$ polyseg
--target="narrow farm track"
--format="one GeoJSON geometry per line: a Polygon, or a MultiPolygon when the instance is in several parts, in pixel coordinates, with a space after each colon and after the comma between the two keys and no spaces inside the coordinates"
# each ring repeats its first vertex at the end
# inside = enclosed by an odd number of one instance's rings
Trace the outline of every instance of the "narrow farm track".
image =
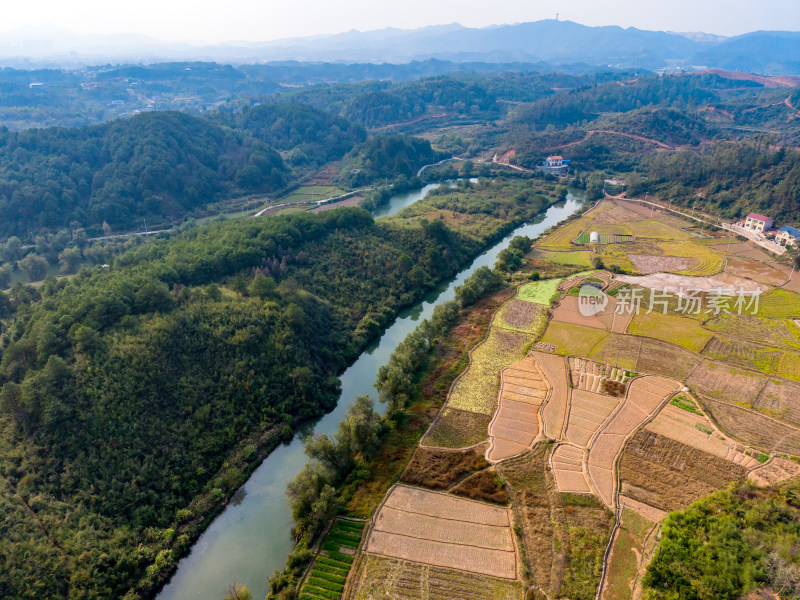
{"type": "Polygon", "coordinates": [[[791,96],[788,96],[784,101],[783,103],[789,108],[797,114],[800,115],[800,109],[796,108],[791,102],[791,96]]]}
{"type": "Polygon", "coordinates": [[[579,144],[587,140],[591,137],[597,134],[604,134],[615,135],[654,144],[662,148],[669,150],[675,150],[675,147],[655,139],[645,137],[634,134],[626,133],[613,130],[599,129],[597,130],[588,130],[586,135],[582,139],[545,149],[546,152],[562,149],[579,144]]]}

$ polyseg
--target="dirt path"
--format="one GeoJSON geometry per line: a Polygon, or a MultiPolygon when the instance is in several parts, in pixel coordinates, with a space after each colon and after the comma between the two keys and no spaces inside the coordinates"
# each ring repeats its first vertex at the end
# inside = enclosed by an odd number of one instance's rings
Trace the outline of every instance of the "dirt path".
{"type": "Polygon", "coordinates": [[[791,96],[788,96],[784,101],[783,103],[789,108],[796,113],[800,115],[800,109],[796,108],[791,102],[791,96]]]}
{"type": "Polygon", "coordinates": [[[674,151],[675,147],[660,141],[642,136],[611,130],[599,129],[597,130],[589,130],[586,135],[582,139],[549,148],[547,151],[557,150],[569,147],[583,142],[595,135],[600,133],[620,136],[654,144],[662,148],[674,151]]]}
{"type": "Polygon", "coordinates": [[[386,128],[392,128],[415,124],[426,120],[437,119],[446,117],[452,115],[452,113],[443,113],[436,115],[429,115],[420,117],[407,122],[387,124],[382,127],[386,128]]]}

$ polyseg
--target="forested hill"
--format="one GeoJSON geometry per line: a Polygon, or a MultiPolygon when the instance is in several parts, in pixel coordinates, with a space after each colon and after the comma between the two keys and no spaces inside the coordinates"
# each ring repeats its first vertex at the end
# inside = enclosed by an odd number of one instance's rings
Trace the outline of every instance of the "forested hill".
{"type": "Polygon", "coordinates": [[[538,194],[525,184],[485,184],[480,193],[462,197],[453,210],[470,216],[457,232],[440,221],[401,217],[375,222],[367,211],[355,208],[216,223],[135,248],[106,269],[83,270],[72,279],[47,280],[40,290],[20,286],[0,300],[0,512],[9,518],[0,524],[0,597],[105,599],[149,597],[162,584],[212,513],[243,483],[246,472],[281,440],[291,436],[296,423],[331,409],[339,393],[337,374],[397,312],[456,271],[492,239],[502,236],[511,224],[530,219],[555,200],[538,194]]]}
{"type": "Polygon", "coordinates": [[[85,227],[108,223],[114,228],[135,228],[137,217],[156,216],[160,218],[179,217],[189,210],[228,194],[272,191],[285,185],[288,172],[279,154],[269,146],[253,138],[234,134],[207,120],[175,112],[142,114],[103,125],[74,129],[51,128],[16,132],[0,129],[0,236],[18,235],[25,238],[32,231],[67,227],[74,221],[85,227]]]}
{"type": "Polygon", "coordinates": [[[234,115],[215,115],[206,119],[176,112],[150,112],[104,124],[76,129],[53,128],[18,131],[0,130],[0,238],[15,235],[26,239],[41,231],[78,226],[99,228],[105,221],[114,229],[133,229],[140,218],[166,223],[210,202],[238,195],[273,192],[286,186],[292,179],[292,169],[312,166],[340,157],[366,137],[363,128],[305,105],[261,105],[234,115]],[[275,149],[287,152],[288,165],[275,149]]]}
{"type": "Polygon", "coordinates": [[[366,139],[366,131],[362,126],[354,124],[341,117],[331,115],[307,105],[292,103],[275,103],[243,108],[240,112],[233,114],[222,114],[218,119],[223,123],[240,130],[281,151],[287,151],[286,158],[291,165],[301,167],[310,165],[316,166],[331,160],[339,159],[356,144],[366,139]]]}

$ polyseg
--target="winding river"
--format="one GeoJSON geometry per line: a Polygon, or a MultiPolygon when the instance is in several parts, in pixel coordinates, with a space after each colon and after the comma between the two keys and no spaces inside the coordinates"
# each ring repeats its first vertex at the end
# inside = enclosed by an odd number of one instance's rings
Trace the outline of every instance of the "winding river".
{"type": "MultiPolygon", "coordinates": [[[[175,574],[158,596],[156,600],[222,600],[232,583],[246,584],[256,600],[264,599],[268,591],[268,579],[275,569],[283,569],[286,557],[293,548],[290,513],[285,494],[287,484],[302,468],[306,461],[300,436],[296,436],[291,442],[275,449],[254,472],[236,496],[241,500],[231,503],[212,523],[194,545],[189,555],[182,559],[175,574]]],[[[584,198],[569,193],[566,201],[554,205],[533,221],[518,227],[502,240],[486,250],[452,279],[443,283],[415,305],[403,311],[379,339],[373,342],[341,376],[341,398],[336,408],[307,429],[319,433],[333,434],[356,396],[370,394],[375,397],[374,383],[379,367],[387,362],[392,351],[417,325],[419,321],[430,316],[435,306],[454,298],[456,288],[478,268],[485,265],[492,267],[501,251],[515,235],[526,235],[533,238],[565,219],[581,207],[584,198]]],[[[375,216],[389,216],[424,197],[432,185],[416,191],[397,195],[375,212],[375,216]]],[[[379,404],[375,408],[382,412],[384,407],[379,404]]]]}

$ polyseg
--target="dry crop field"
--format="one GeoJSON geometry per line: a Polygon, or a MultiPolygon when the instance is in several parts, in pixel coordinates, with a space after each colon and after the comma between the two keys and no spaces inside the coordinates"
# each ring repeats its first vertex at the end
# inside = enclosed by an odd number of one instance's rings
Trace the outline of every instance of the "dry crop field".
{"type": "Polygon", "coordinates": [[[726,460],[649,431],[638,431],[626,445],[620,461],[621,494],[664,511],[671,511],[684,508],[692,502],[728,485],[732,481],[744,479],[747,473],[745,468],[726,460]]]}
{"type": "Polygon", "coordinates": [[[736,256],[727,258],[726,271],[734,275],[751,279],[774,286],[780,286],[788,281],[789,274],[769,264],[749,258],[735,257],[736,256]]]}
{"type": "Polygon", "coordinates": [[[535,357],[550,387],[550,393],[542,411],[543,433],[550,438],[560,439],[566,420],[566,415],[568,404],[569,387],[566,362],[561,356],[540,352],[533,352],[535,357]]]}
{"type": "Polygon", "coordinates": [[[658,272],[679,272],[684,271],[696,264],[697,259],[690,257],[682,257],[658,255],[633,254],[629,253],[628,258],[639,273],[646,275],[658,272]]]}
{"type": "Polygon", "coordinates": [[[603,556],[614,519],[612,513],[591,496],[558,493],[551,471],[547,467],[551,444],[540,441],[529,454],[498,464],[498,470],[508,483],[511,490],[514,521],[520,526],[522,544],[523,572],[527,572],[533,585],[541,589],[551,598],[570,598],[574,600],[593,600],[598,585],[603,556]]]}
{"type": "Polygon", "coordinates": [[[497,412],[489,427],[491,445],[486,457],[492,461],[503,460],[522,453],[528,449],[538,437],[541,431],[539,412],[542,404],[549,392],[549,387],[538,366],[535,358],[528,357],[503,369],[501,375],[501,389],[497,412]]]}
{"type": "Polygon", "coordinates": [[[364,552],[404,560],[410,560],[439,567],[454,568],[479,574],[508,579],[517,579],[517,555],[511,527],[510,513],[507,509],[426,490],[397,485],[390,491],[376,515],[365,546],[364,552]]]}
{"type": "Polygon", "coordinates": [[[703,403],[709,414],[723,431],[749,445],[767,452],[772,451],[783,452],[796,456],[800,456],[800,430],[754,411],[732,404],[703,397],[703,403]]]}
{"type": "Polygon", "coordinates": [[[352,583],[349,594],[344,597],[348,600],[452,600],[456,597],[460,600],[523,600],[523,588],[521,582],[487,576],[412,562],[365,554],[361,558],[351,577],[352,583]]]}
{"type": "Polygon", "coordinates": [[[605,395],[578,389],[572,389],[569,412],[565,435],[567,441],[579,447],[587,447],[591,439],[600,427],[617,407],[621,399],[605,395]]]}
{"type": "Polygon", "coordinates": [[[643,425],[680,386],[677,382],[660,377],[647,376],[634,379],[630,384],[622,406],[602,429],[597,437],[593,440],[588,452],[587,469],[590,481],[602,501],[612,509],[616,506],[615,494],[616,485],[615,463],[628,437],[643,425]]]}
{"type": "Polygon", "coordinates": [[[730,460],[739,464],[747,463],[747,467],[751,466],[750,457],[744,454],[744,447],[718,430],[716,426],[702,411],[699,406],[684,394],[684,401],[679,400],[664,407],[653,421],[646,426],[647,430],[716,456],[730,460]]]}

